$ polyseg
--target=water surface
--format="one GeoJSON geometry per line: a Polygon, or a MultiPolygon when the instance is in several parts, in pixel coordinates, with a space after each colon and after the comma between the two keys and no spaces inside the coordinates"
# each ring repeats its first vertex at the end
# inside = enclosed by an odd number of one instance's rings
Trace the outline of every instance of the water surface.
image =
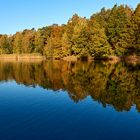
{"type": "Polygon", "coordinates": [[[112,140],[125,139],[129,140],[136,139],[140,139],[139,131],[140,127],[140,65],[138,64],[120,63],[114,64],[103,62],[77,62],[51,61],[38,63],[22,62],[0,62],[0,140],[41,140],[39,139],[51,140],[105,140],[103,139],[112,140]]]}

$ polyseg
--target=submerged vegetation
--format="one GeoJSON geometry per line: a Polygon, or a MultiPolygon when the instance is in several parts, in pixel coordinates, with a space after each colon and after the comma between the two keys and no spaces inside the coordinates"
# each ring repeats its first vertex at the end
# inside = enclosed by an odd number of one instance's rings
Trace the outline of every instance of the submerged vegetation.
{"type": "Polygon", "coordinates": [[[92,15],[89,19],[81,17],[76,14],[70,19],[66,25],[59,25],[55,24],[51,26],[44,27],[37,30],[33,29],[27,29],[21,32],[17,32],[16,34],[12,35],[0,35],[0,54],[23,54],[38,53],[49,58],[61,59],[62,58],[72,56],[83,59],[86,58],[94,58],[98,59],[103,58],[107,58],[111,56],[123,57],[125,56],[134,55],[138,56],[140,53],[140,4],[138,4],[136,9],[134,10],[127,6],[121,5],[119,6],[115,5],[112,9],[108,9],[102,8],[100,12],[92,15]]]}

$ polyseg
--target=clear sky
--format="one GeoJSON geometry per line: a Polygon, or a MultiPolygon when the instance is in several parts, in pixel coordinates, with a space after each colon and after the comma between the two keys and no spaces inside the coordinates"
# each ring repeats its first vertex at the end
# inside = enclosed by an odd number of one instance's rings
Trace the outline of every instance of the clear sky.
{"type": "Polygon", "coordinates": [[[24,29],[33,28],[33,27],[37,28],[41,27],[55,23],[61,24],[66,23],[71,16],[75,13],[79,14],[80,16],[89,17],[94,13],[98,11],[103,7],[109,8],[113,7],[114,4],[126,4],[133,8],[137,7],[136,6],[140,1],[140,0],[0,0],[0,33],[5,34],[12,34],[16,32],[16,31],[20,31],[24,29]]]}

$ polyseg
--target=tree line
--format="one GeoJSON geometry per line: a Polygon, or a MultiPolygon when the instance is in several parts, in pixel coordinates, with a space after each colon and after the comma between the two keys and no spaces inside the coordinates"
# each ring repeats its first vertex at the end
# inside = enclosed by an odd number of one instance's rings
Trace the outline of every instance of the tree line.
{"type": "Polygon", "coordinates": [[[0,35],[0,54],[21,54],[34,53],[38,53],[47,57],[48,58],[53,58],[58,59],[69,56],[75,56],[79,58],[86,57],[90,57],[99,58],[113,56],[125,56],[134,54],[139,55],[140,53],[140,3],[134,10],[128,6],[120,5],[121,6],[114,5],[113,9],[108,9],[102,8],[100,12],[94,14],[88,19],[84,17],[81,17],[76,14],[65,24],[61,25],[55,24],[41,28],[37,30],[33,29],[27,29],[21,32],[18,32],[13,35],[0,35]]]}

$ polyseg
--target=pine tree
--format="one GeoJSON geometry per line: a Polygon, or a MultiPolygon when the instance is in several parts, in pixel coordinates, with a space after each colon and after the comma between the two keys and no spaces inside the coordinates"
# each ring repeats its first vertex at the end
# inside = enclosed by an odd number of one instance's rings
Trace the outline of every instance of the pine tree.
{"type": "Polygon", "coordinates": [[[132,19],[132,26],[134,33],[135,38],[133,44],[133,48],[135,51],[135,53],[139,54],[140,52],[140,5],[139,3],[135,11],[134,12],[132,19]]]}
{"type": "Polygon", "coordinates": [[[121,56],[122,55],[125,53],[125,50],[128,46],[129,45],[127,41],[123,40],[126,38],[130,39],[130,36],[127,36],[127,26],[130,20],[131,14],[130,16],[131,11],[131,9],[129,13],[128,11],[128,8],[123,6],[124,5],[122,5],[118,7],[117,6],[116,4],[111,11],[108,22],[107,33],[108,40],[114,51],[114,54],[117,55],[121,56]]]}

